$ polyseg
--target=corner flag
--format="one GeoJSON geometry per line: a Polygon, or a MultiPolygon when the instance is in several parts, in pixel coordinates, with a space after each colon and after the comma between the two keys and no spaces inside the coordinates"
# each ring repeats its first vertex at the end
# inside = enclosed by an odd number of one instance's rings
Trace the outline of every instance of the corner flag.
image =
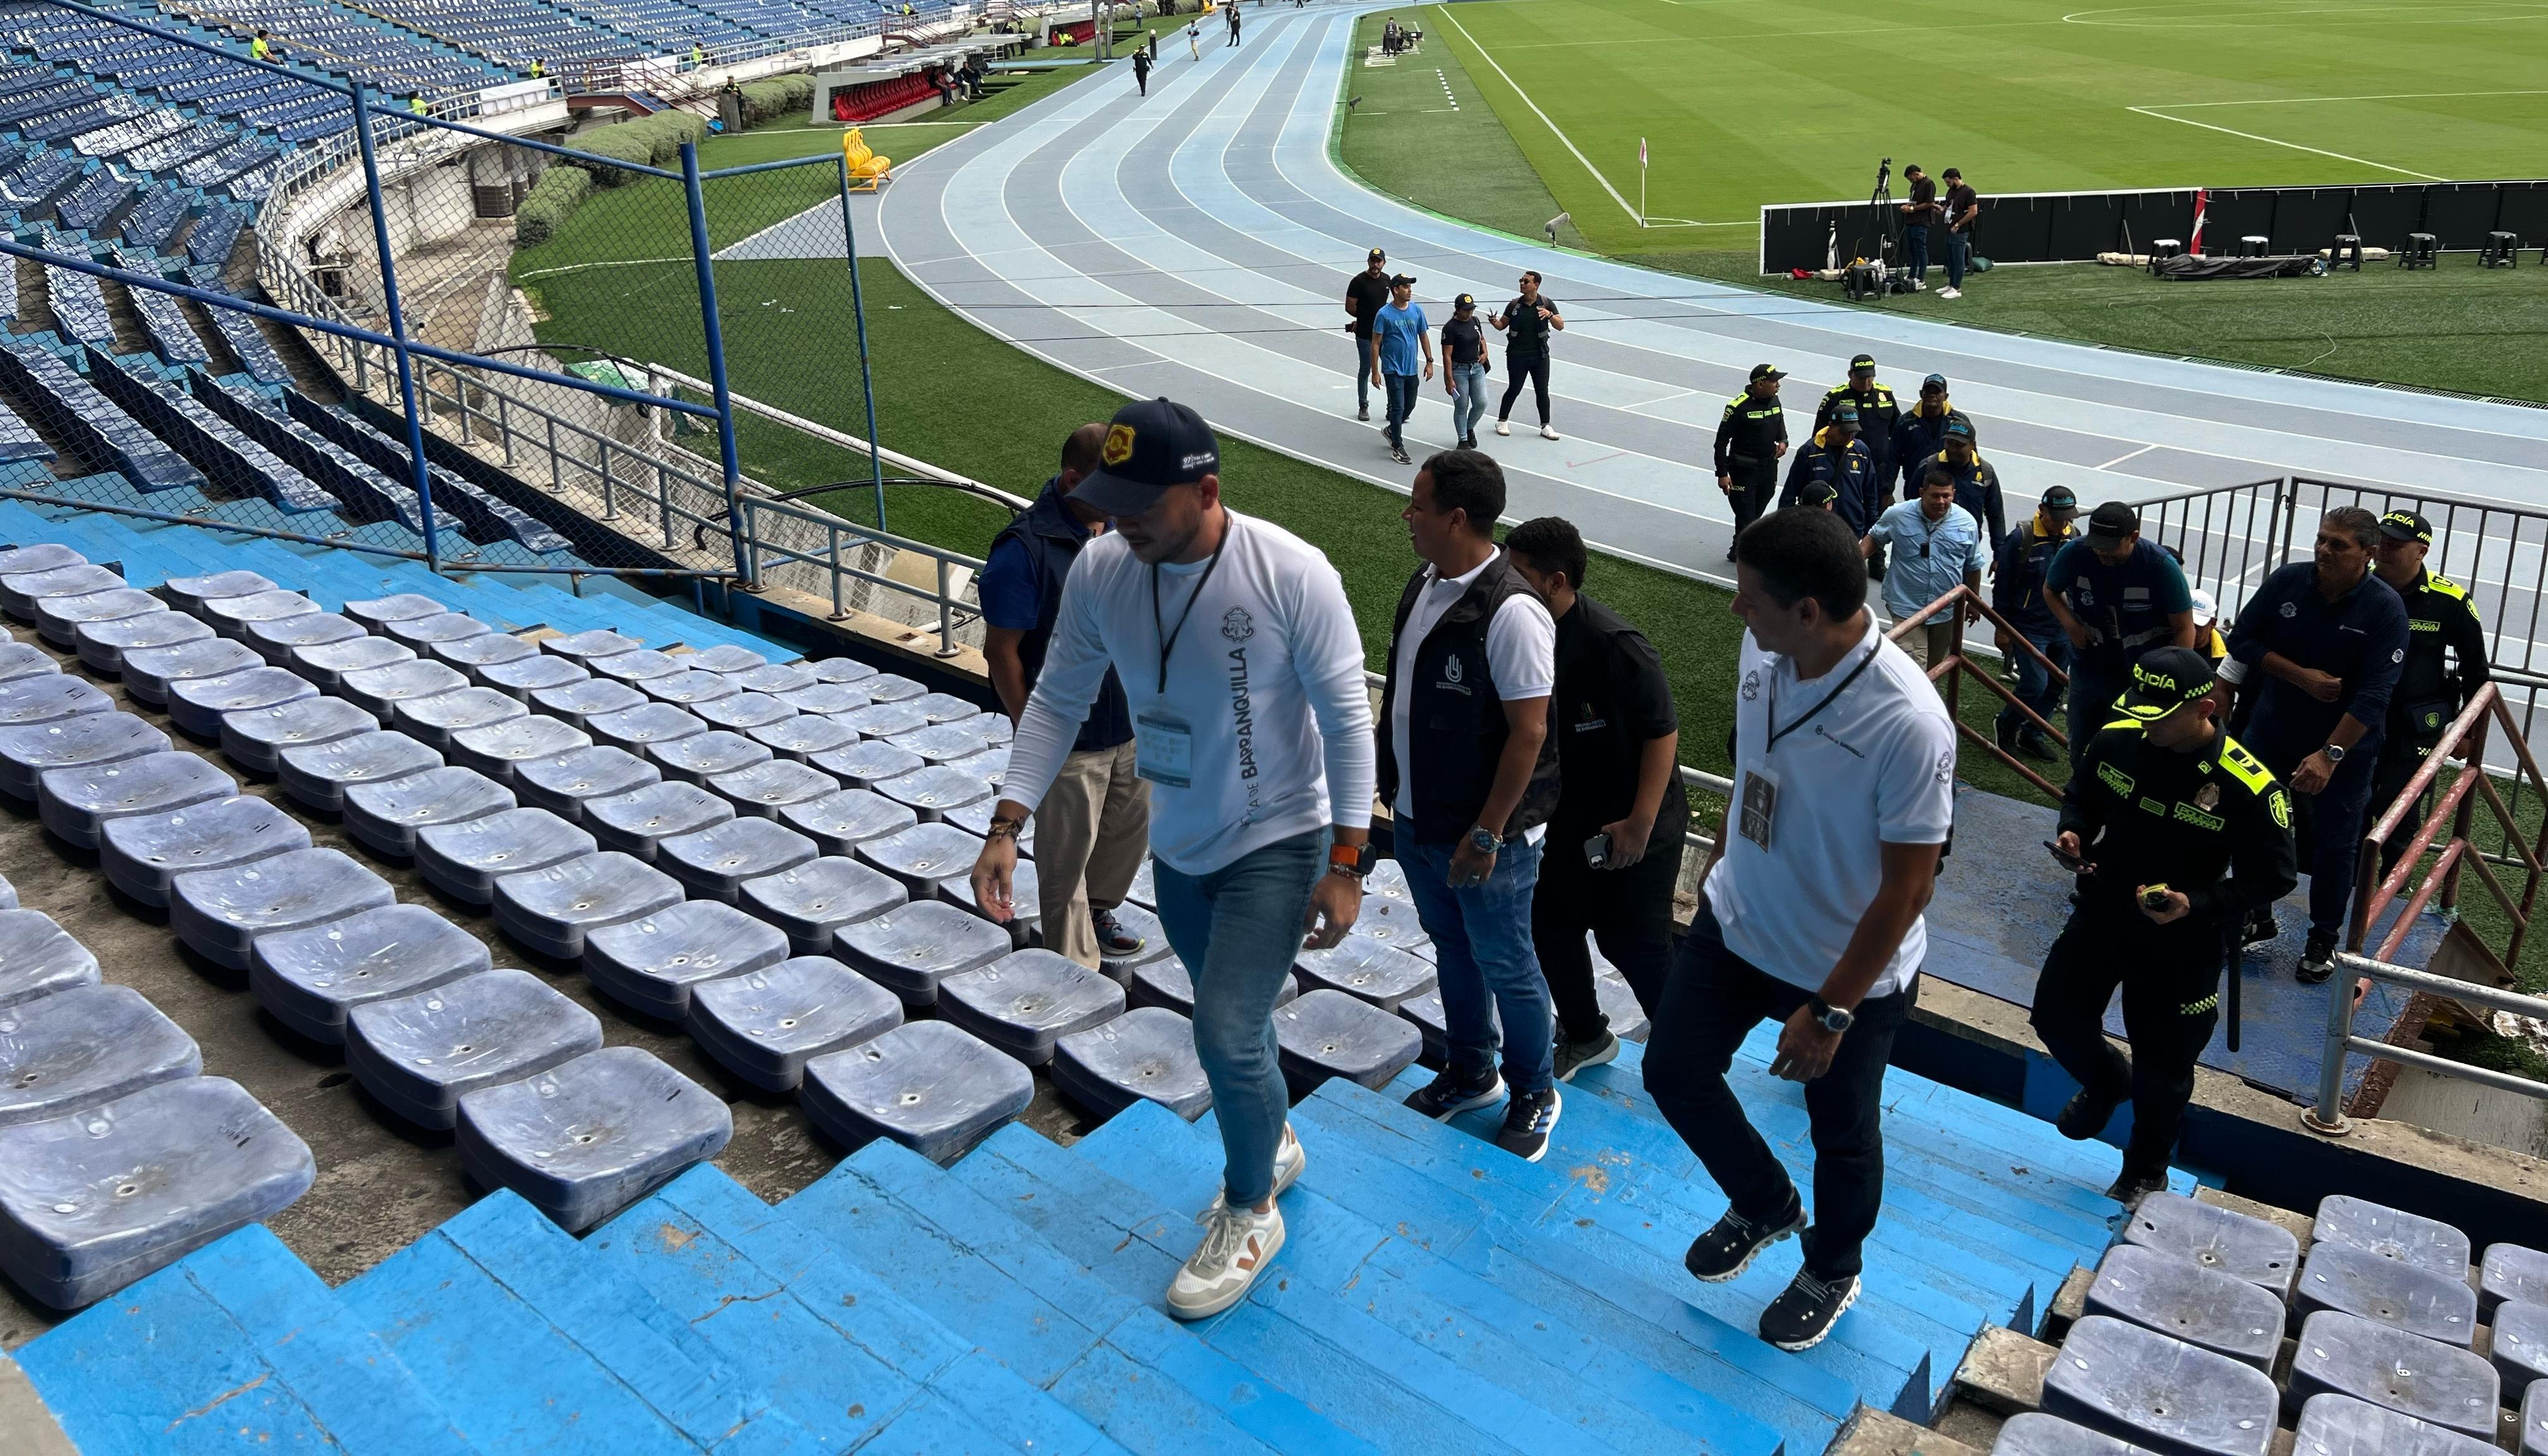
{"type": "Polygon", "coordinates": [[[1641,136],[1639,145],[1640,185],[1640,202],[1638,212],[1638,219],[1641,228],[1647,226],[1646,219],[1646,202],[1647,198],[1646,177],[1649,158],[1647,138],[1641,136]]]}

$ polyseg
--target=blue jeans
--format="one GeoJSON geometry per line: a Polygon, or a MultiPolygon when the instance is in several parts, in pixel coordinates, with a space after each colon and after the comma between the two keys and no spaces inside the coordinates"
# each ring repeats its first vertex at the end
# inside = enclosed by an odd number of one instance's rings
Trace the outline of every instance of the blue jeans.
{"type": "Polygon", "coordinates": [[[1473,1072],[1494,1068],[1498,1057],[1498,1016],[1503,1029],[1503,1076],[1513,1093],[1537,1092],[1553,1085],[1554,1013],[1532,938],[1532,906],[1543,847],[1527,842],[1508,843],[1500,851],[1495,870],[1483,885],[1454,888],[1447,882],[1455,846],[1415,844],[1410,834],[1395,844],[1420,922],[1433,945],[1452,1069],[1473,1072]]]}
{"type": "Polygon", "coordinates": [[[1925,281],[1925,275],[1929,262],[1929,229],[1926,224],[1912,224],[1904,227],[1900,234],[1901,252],[1901,266],[1907,270],[1915,280],[1925,281]]]}
{"type": "Polygon", "coordinates": [[[1288,1113],[1289,1099],[1271,1018],[1276,997],[1291,974],[1313,887],[1324,870],[1325,830],[1319,830],[1268,845],[1207,874],[1189,875],[1153,859],[1156,910],[1171,946],[1189,970],[1195,994],[1194,1036],[1198,1055],[1211,1087],[1226,1155],[1225,1191],[1231,1207],[1253,1207],[1271,1194],[1274,1156],[1288,1113]]]}
{"type": "Polygon", "coordinates": [[[1466,441],[1474,433],[1477,422],[1487,410],[1488,370],[1483,362],[1449,366],[1451,380],[1453,416],[1455,439],[1466,441]]]}
{"type": "Polygon", "coordinates": [[[1419,380],[1415,374],[1383,373],[1387,396],[1387,437],[1394,448],[1404,448],[1404,425],[1411,416],[1416,403],[1419,380]]]}
{"type": "MultiPolygon", "coordinates": [[[[2019,650],[2009,654],[2018,674],[2017,698],[2048,722],[2053,718],[2062,696],[2053,686],[2050,674],[2031,655],[2019,650]]],[[[2071,648],[2066,633],[2057,627],[2045,631],[2027,631],[2024,638],[2066,674],[2071,665],[2071,648]]],[[[2015,708],[2003,707],[1997,721],[2032,737],[2041,731],[2015,708]]],[[[2081,730],[2074,724],[2069,731],[2075,735],[2081,730]]]]}
{"type": "Polygon", "coordinates": [[[1949,278],[1949,287],[1959,289],[1965,273],[1970,239],[1964,233],[1947,230],[1944,239],[1944,259],[1949,278]]]}

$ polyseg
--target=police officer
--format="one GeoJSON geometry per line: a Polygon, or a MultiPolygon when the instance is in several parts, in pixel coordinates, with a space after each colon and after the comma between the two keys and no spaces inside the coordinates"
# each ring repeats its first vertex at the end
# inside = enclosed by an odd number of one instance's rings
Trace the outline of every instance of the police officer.
{"type": "MultiPolygon", "coordinates": [[[[2306,985],[2326,980],[2345,921],[2366,809],[2391,704],[2412,633],[2400,595],[2370,570],[2381,531],[2377,516],[2358,506],[2329,509],[2320,518],[2313,560],[2282,567],[2266,579],[2238,615],[2221,675],[2254,699],[2244,739],[2289,787],[2296,799],[2302,867],[2311,874],[2310,929],[2297,976],[2306,985]]],[[[2245,940],[2263,940],[2270,929],[2270,917],[2249,928],[2245,940]]]]}
{"type": "Polygon", "coordinates": [[[1876,366],[1872,355],[1861,352],[1852,359],[1848,381],[1827,391],[1818,405],[1814,424],[1818,431],[1828,426],[1841,404],[1852,406],[1858,413],[1858,434],[1874,463],[1880,491],[1892,480],[1892,432],[1902,413],[1890,387],[1875,381],[1876,366]]]}
{"type": "Polygon", "coordinates": [[[1945,448],[1948,425],[1960,419],[1970,428],[1971,420],[1951,405],[1948,380],[1942,375],[1932,374],[1925,379],[1912,412],[1898,416],[1891,430],[1890,462],[1899,481],[1901,498],[1907,500],[1917,495],[1924,467],[1945,448]]]}
{"type": "Polygon", "coordinates": [[[1958,414],[1949,416],[1943,428],[1941,450],[1920,465],[1923,476],[1932,467],[1945,467],[1956,481],[1956,501],[1984,524],[1994,545],[2007,537],[2002,491],[1995,469],[1978,455],[1971,422],[1958,414]]]}
{"type": "Polygon", "coordinates": [[[1855,406],[1845,401],[1833,410],[1807,446],[1793,455],[1777,504],[1781,508],[1804,501],[1804,487],[1817,483],[1830,487],[1835,511],[1862,537],[1889,502],[1884,500],[1875,463],[1861,433],[1862,418],[1855,406]]]}
{"type": "MultiPolygon", "coordinates": [[[[2492,676],[2482,622],[2465,589],[2427,570],[2423,563],[2432,540],[2432,527],[2418,512],[2401,509],[2383,515],[2375,571],[2403,599],[2410,626],[2407,656],[2392,697],[2368,814],[2373,822],[2386,812],[2429,756],[2442,731],[2492,676]],[[2444,665],[2445,648],[2455,662],[2455,672],[2444,665]]],[[[2396,864],[2412,832],[2412,822],[2383,845],[2381,868],[2384,876],[2396,864]]]]}
{"type": "Polygon", "coordinates": [[[2045,601],[2065,632],[2076,658],[2070,671],[2067,721],[2074,774],[2087,743],[2129,682],[2132,663],[2147,651],[2160,646],[2192,646],[2195,640],[2190,592],[2178,564],[2165,550],[2140,538],[2138,514],[2129,504],[2109,500],[2092,511],[2086,533],[2057,550],[2046,575],[2045,601]]]}
{"type": "MultiPolygon", "coordinates": [[[[1991,605],[2009,624],[2009,629],[1995,629],[1995,646],[2017,670],[2017,699],[2048,723],[2058,706],[2058,693],[2049,671],[2035,657],[2038,652],[2053,667],[2068,672],[2072,659],[2070,640],[2046,600],[2045,579],[2054,556],[2075,537],[2076,496],[2068,487],[2054,486],[2043,494],[2038,511],[1999,541],[1991,605]],[[2021,638],[2036,650],[2032,654],[2019,645],[2021,638]]],[[[2002,709],[1995,723],[1997,743],[2004,751],[2048,762],[2056,757],[2037,726],[2014,705],[2002,709]]]]}
{"type": "MultiPolygon", "coordinates": [[[[1764,511],[1777,486],[1776,461],[1788,453],[1786,425],[1777,393],[1785,372],[1766,363],[1753,366],[1745,391],[1729,402],[1722,412],[1712,447],[1718,486],[1726,496],[1734,513],[1734,534],[1738,534],[1764,511]]],[[[1725,560],[1736,559],[1730,539],[1725,560]]]]}
{"type": "Polygon", "coordinates": [[[2297,879],[2290,799],[2261,762],[2230,738],[2220,723],[2211,665],[2192,649],[2170,647],[2142,655],[2113,719],[2094,732],[2062,798],[2055,859],[2080,875],[2076,908],[2048,954],[2033,997],[2032,1025],[2051,1055],[2081,1086],[2056,1118],[2057,1130],[2074,1140],[2095,1138],[2128,1097],[2135,1111],[2121,1174],[2107,1195],[2127,1205],[2163,1184],[2198,1058],[2215,1030],[2229,932],[2253,910],[2290,893],[2297,879]],[[2129,1059],[2107,1043],[2104,1011],[2120,985],[2129,1059]]]}

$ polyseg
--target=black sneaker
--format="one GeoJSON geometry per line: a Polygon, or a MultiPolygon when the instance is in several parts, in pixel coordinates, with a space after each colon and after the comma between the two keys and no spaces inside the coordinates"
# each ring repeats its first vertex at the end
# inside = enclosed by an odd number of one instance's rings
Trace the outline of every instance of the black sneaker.
{"type": "Polygon", "coordinates": [[[2106,1191],[2106,1196],[2130,1210],[2146,1194],[2165,1190],[2167,1181],[2165,1171],[2142,1172],[2127,1167],[2106,1191]]]}
{"type": "Polygon", "coordinates": [[[1443,1070],[1431,1083],[1407,1096],[1404,1105],[1437,1121],[1445,1121],[1459,1113],[1491,1105],[1504,1095],[1504,1086],[1499,1074],[1492,1068],[1479,1072],[1464,1072],[1456,1068],[1443,1070]]]}
{"type": "Polygon", "coordinates": [[[2030,728],[2019,733],[2019,752],[2022,756],[2046,763],[2055,762],[2059,756],[2052,743],[2040,732],[2034,731],[2030,728]]]}
{"type": "Polygon", "coordinates": [[[1138,953],[1146,943],[1145,938],[1135,935],[1123,928],[1111,909],[1092,909],[1090,919],[1096,941],[1103,955],[1120,957],[1138,953]]]}
{"type": "Polygon", "coordinates": [[[1841,1315],[1854,1305],[1861,1289],[1858,1276],[1847,1276],[1827,1282],[1801,1269],[1785,1290],[1764,1311],[1758,1327],[1763,1338],[1781,1349],[1796,1353],[1813,1347],[1825,1339],[1841,1315]]]}
{"type": "Polygon", "coordinates": [[[1499,1147],[1527,1161],[1536,1162],[1543,1156],[1562,1110],[1562,1097],[1554,1085],[1540,1092],[1515,1094],[1510,1100],[1505,1120],[1496,1138],[1499,1147]]]}
{"type": "Polygon", "coordinates": [[[2303,956],[2296,970],[2297,980],[2302,984],[2313,985],[2324,983],[2332,975],[2338,943],[2333,935],[2313,932],[2308,936],[2303,956]]]}
{"type": "Polygon", "coordinates": [[[1394,462],[1404,465],[1412,463],[1410,456],[1403,446],[1393,446],[1390,453],[1394,462]]]}
{"type": "Polygon", "coordinates": [[[1577,1072],[1585,1067],[1610,1063],[1617,1055],[1620,1048],[1619,1039],[1614,1034],[1605,1030],[1598,1038],[1576,1042],[1561,1041],[1556,1046],[1554,1055],[1554,1077],[1558,1082],[1571,1082],[1577,1072]]]}
{"type": "Polygon", "coordinates": [[[2003,718],[1995,721],[1995,742],[2002,751],[2014,756],[2021,752],[2019,732],[2020,725],[2018,721],[2003,718]]]}
{"type": "Polygon", "coordinates": [[[2268,909],[2250,916],[2242,928],[2240,934],[2240,943],[2244,948],[2273,943],[2280,937],[2279,925],[2272,911],[2268,909]]]}
{"type": "Polygon", "coordinates": [[[1367,405],[1358,408],[1357,420],[1365,422],[1369,421],[1370,416],[1367,405]]]}
{"type": "Polygon", "coordinates": [[[1737,1278],[1764,1249],[1804,1228],[1807,1221],[1800,1197],[1792,1192],[1786,1211],[1769,1222],[1754,1222],[1729,1209],[1728,1213],[1694,1239],[1684,1257],[1685,1268],[1701,1282],[1720,1283],[1737,1278]]]}
{"type": "Polygon", "coordinates": [[[2090,1140],[2098,1136],[2121,1103],[2121,1099],[2096,1096],[2084,1088],[2073,1096],[2056,1117],[2055,1128],[2062,1136],[2073,1140],[2090,1140]]]}

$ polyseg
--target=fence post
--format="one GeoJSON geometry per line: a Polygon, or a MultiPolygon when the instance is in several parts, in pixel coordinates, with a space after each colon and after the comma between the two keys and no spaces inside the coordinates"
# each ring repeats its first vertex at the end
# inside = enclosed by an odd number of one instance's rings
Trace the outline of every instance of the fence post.
{"type": "Polygon", "coordinates": [[[2301,1121],[2308,1130],[2327,1136],[2341,1136],[2350,1130],[2341,1106],[2343,1077],[2354,1013],[2354,974],[2338,965],[2345,972],[2327,981],[2325,988],[2329,996],[2328,1028],[2323,1049],[2316,1104],[2303,1111],[2301,1121]]]}
{"type": "Polygon", "coordinates": [[[708,364],[718,421],[722,469],[738,576],[745,591],[758,591],[754,559],[746,540],[740,505],[741,480],[734,411],[729,387],[695,142],[683,141],[681,150],[708,364]]]}
{"type": "MultiPolygon", "coordinates": [[[[2461,773],[2484,773],[2490,719],[2481,715],[2471,736],[2462,746],[2464,761],[2461,773]]],[[[2470,857],[2478,853],[2473,843],[2466,843],[2459,860],[2454,863],[2439,893],[2440,907],[2446,919],[2457,919],[2456,907],[2463,865],[2470,857]]],[[[2472,792],[2463,795],[2455,812],[2451,838],[2455,842],[2467,842],[2473,830],[2478,795],[2472,792]]]]}
{"type": "Polygon", "coordinates": [[[886,504],[867,334],[864,321],[861,278],[851,208],[848,164],[845,154],[838,159],[841,175],[841,199],[846,252],[850,271],[863,396],[864,403],[876,515],[876,528],[880,533],[887,531],[886,504]]]}
{"type": "Polygon", "coordinates": [[[412,488],[417,498],[427,568],[439,571],[438,541],[416,382],[405,326],[378,166],[372,139],[365,86],[357,74],[347,74],[353,120],[372,220],[389,330],[396,343],[394,352],[412,469],[412,488]]]}

